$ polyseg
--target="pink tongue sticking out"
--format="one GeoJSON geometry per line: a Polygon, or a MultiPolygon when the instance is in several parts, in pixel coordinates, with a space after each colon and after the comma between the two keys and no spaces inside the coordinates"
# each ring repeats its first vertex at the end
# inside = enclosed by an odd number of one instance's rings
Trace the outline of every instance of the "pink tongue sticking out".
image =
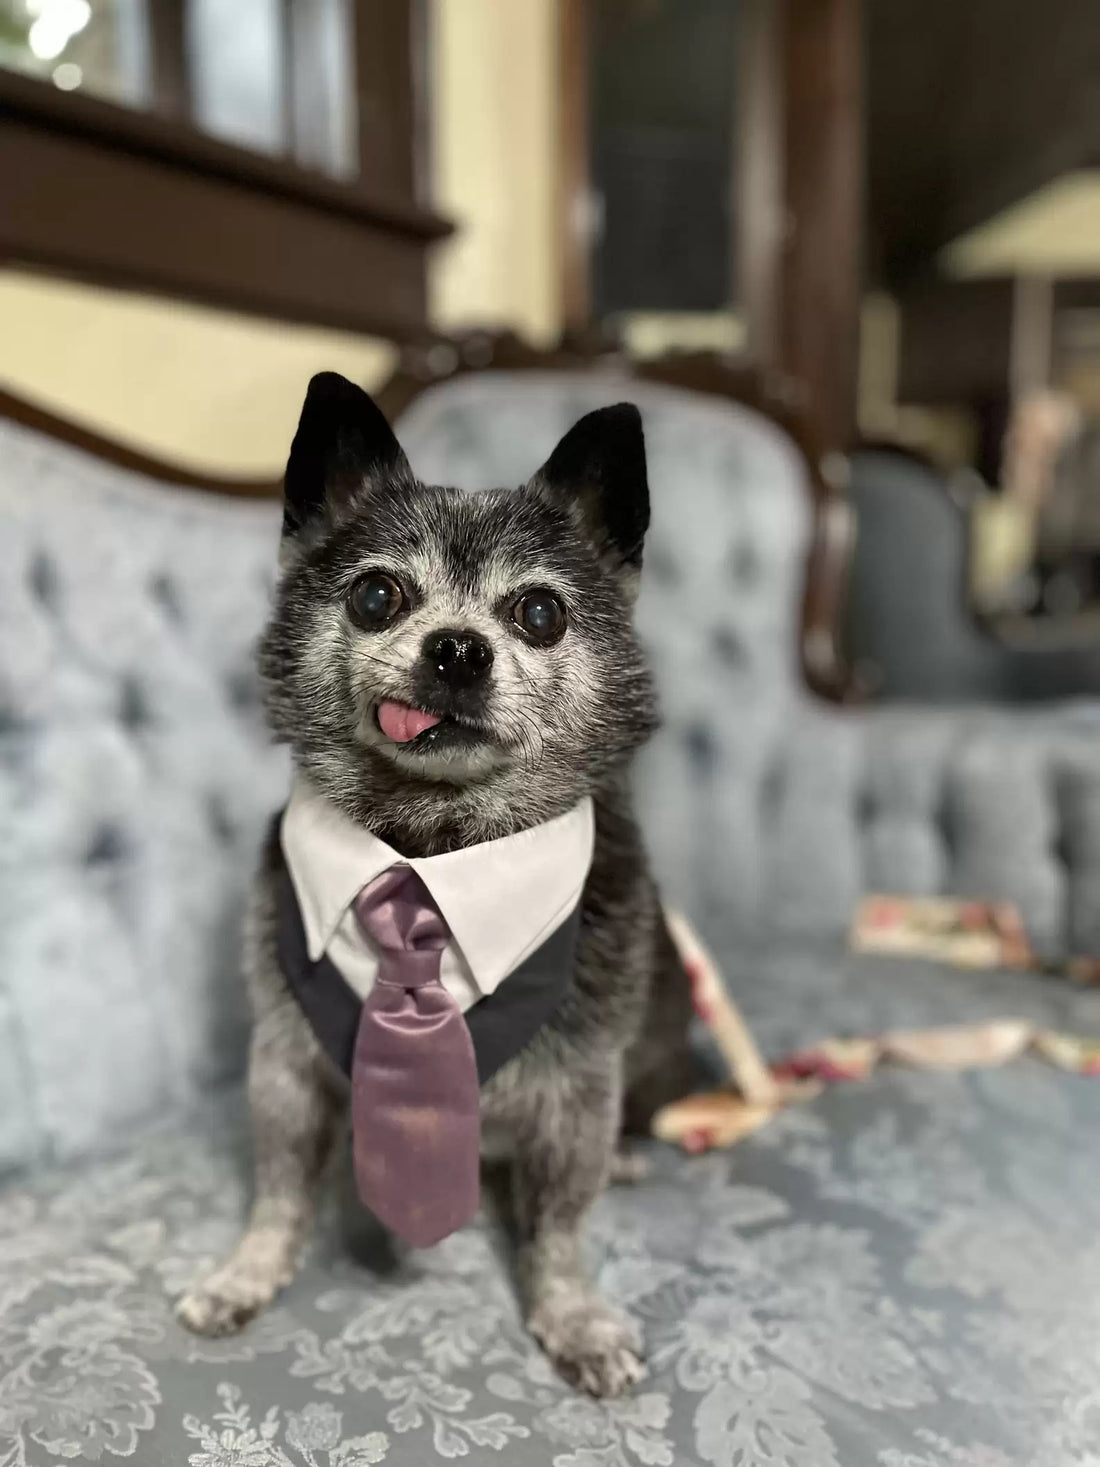
{"type": "Polygon", "coordinates": [[[378,722],[383,733],[394,742],[402,743],[410,741],[426,730],[441,722],[440,716],[426,712],[396,701],[388,700],[380,704],[377,711],[378,722]]]}

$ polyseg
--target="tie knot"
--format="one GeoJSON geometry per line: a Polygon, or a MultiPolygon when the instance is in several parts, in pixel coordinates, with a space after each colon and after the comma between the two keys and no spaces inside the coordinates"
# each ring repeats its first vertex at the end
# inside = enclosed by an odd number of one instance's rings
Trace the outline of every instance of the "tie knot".
{"type": "Polygon", "coordinates": [[[450,940],[450,929],[420,877],[410,866],[398,865],[390,868],[366,886],[355,899],[354,910],[361,928],[385,954],[440,953],[450,940]]]}

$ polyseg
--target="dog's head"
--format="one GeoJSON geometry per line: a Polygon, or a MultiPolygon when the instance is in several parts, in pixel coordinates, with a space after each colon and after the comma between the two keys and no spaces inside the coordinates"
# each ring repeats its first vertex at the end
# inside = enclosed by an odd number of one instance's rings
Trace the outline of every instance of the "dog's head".
{"type": "Polygon", "coordinates": [[[367,394],[334,373],[311,382],[286,471],[282,579],[260,654],[270,720],[310,779],[353,817],[412,846],[472,842],[522,828],[564,810],[607,778],[645,738],[655,724],[652,684],[634,635],[632,613],[649,513],[643,435],[638,411],[627,403],[588,414],[567,433],[542,469],[522,488],[472,493],[419,483],[383,416],[367,394]]]}

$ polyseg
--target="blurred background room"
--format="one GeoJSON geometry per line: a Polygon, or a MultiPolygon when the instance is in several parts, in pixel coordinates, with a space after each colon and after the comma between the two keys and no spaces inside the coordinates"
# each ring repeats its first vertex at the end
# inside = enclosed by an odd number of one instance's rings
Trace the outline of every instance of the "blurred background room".
{"type": "Polygon", "coordinates": [[[401,1467],[441,1458],[617,1467],[1089,1467],[1100,1443],[1100,1195],[1088,1166],[1100,1111],[1100,0],[0,0],[0,1465],[128,1459],[220,1467],[401,1467]],[[308,379],[332,368],[374,392],[422,478],[463,488],[521,482],[582,413],[628,397],[643,411],[653,512],[637,616],[662,697],[663,728],[641,758],[636,801],[662,888],[710,944],[755,1040],[784,1077],[865,1080],[745,1119],[744,1096],[674,1136],[703,1160],[657,1149],[654,1179],[599,1203],[592,1235],[610,1291],[645,1318],[651,1374],[635,1398],[609,1406],[577,1399],[544,1365],[520,1324],[508,1269],[484,1223],[422,1263],[361,1270],[323,1240],[277,1308],[237,1343],[202,1346],[175,1323],[171,1299],[230,1245],[247,1203],[241,1118],[248,1021],[240,969],[241,917],[259,843],[289,789],[288,757],[267,735],[253,650],[276,584],[282,471],[308,379]]]}
{"type": "Polygon", "coordinates": [[[0,97],[6,202],[0,220],[0,381],[13,396],[199,476],[275,480],[305,379],[323,364],[379,387],[407,349],[445,342],[423,370],[442,375],[454,333],[509,333],[536,350],[558,344],[741,372],[768,399],[812,423],[818,465],[865,523],[840,617],[851,672],[862,694],[1028,698],[1094,689],[1100,539],[1098,494],[1100,184],[1096,176],[1098,28],[1085,0],[910,4],[910,0],[741,0],[469,0],[355,5],[341,0],[0,0],[0,97]],[[902,574],[928,623],[919,660],[898,646],[891,595],[902,574]],[[896,515],[917,516],[922,530],[901,555],[896,515]]]}

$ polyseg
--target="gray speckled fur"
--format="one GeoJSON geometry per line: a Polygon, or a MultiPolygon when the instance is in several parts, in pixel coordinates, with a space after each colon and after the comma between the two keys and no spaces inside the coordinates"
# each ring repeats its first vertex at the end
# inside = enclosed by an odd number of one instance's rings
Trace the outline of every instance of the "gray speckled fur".
{"type": "MultiPolygon", "coordinates": [[[[587,793],[596,801],[596,841],[572,983],[555,1018],[482,1091],[483,1130],[511,1154],[521,1276],[530,1327],[566,1376],[595,1395],[619,1394],[643,1373],[636,1327],[596,1293],[578,1258],[583,1214],[611,1176],[621,1125],[644,1126],[653,1107],[685,1083],[688,1000],[626,793],[626,765],[655,722],[652,685],[633,634],[632,610],[648,506],[639,422],[626,408],[582,420],[537,477],[521,490],[472,495],[416,484],[387,430],[353,399],[351,409],[368,415],[323,463],[323,493],[288,474],[288,523],[282,584],[261,652],[271,722],[303,770],[339,807],[408,855],[434,854],[518,831],[563,812],[587,793]],[[496,653],[492,686],[478,713],[499,733],[490,755],[429,758],[426,772],[379,742],[363,715],[384,695],[417,701],[422,635],[457,618],[484,631],[496,653]],[[349,625],[343,608],[347,586],[361,570],[382,564],[416,580],[420,605],[399,628],[367,636],[349,625]],[[548,585],[564,594],[571,628],[557,649],[532,649],[517,638],[496,602],[529,585],[548,585]],[[618,464],[633,457],[634,483],[617,482],[618,464]]],[[[273,840],[264,854],[253,903],[247,965],[255,1022],[249,1075],[257,1160],[256,1196],[249,1225],[231,1257],[179,1305],[183,1322],[206,1334],[238,1329],[288,1281],[310,1220],[314,1193],[347,1106],[347,1083],[325,1057],[280,972],[273,938],[272,877],[280,856],[273,840]]],[[[305,435],[309,400],[290,465],[305,435]]]]}

